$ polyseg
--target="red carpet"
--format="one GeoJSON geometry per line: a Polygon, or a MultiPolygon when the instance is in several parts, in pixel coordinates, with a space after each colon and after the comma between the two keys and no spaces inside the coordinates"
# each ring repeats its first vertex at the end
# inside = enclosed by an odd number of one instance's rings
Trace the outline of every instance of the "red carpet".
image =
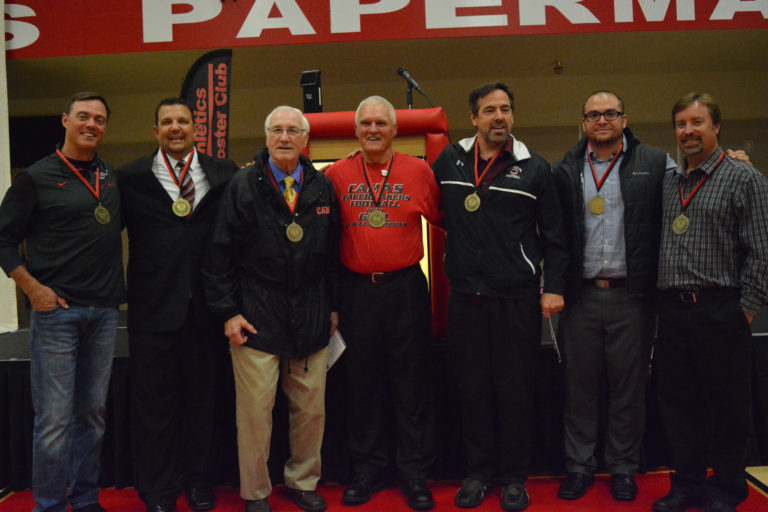
{"type": "MultiPolygon", "coordinates": [[[[654,501],[669,492],[669,482],[666,472],[638,476],[639,497],[635,502],[623,503],[614,501],[610,496],[609,477],[600,476],[582,499],[571,502],[557,499],[556,494],[563,477],[532,477],[527,485],[531,498],[531,504],[527,510],[533,512],[561,511],[566,512],[601,512],[610,511],[633,512],[649,512],[654,501]]],[[[342,486],[333,483],[320,487],[319,492],[328,500],[328,512],[411,512],[398,488],[389,488],[376,494],[369,503],[356,507],[347,507],[341,504],[342,486]]],[[[145,508],[133,489],[106,489],[100,495],[102,505],[110,512],[144,512],[145,508]]],[[[462,511],[452,504],[459,482],[429,483],[435,498],[435,511],[462,511]]],[[[34,506],[30,490],[11,494],[0,502],[0,512],[30,512],[34,506]]],[[[216,512],[243,512],[243,503],[236,489],[222,488],[216,490],[217,500],[216,512]]],[[[750,497],[738,508],[738,512],[764,512],[768,510],[768,496],[750,485],[750,497]]],[[[282,495],[282,487],[276,487],[269,499],[274,512],[296,512],[300,510],[282,495]]],[[[499,490],[496,486],[480,507],[471,510],[478,512],[499,511],[499,490]]],[[[178,500],[177,512],[189,512],[185,499],[178,500]]]]}

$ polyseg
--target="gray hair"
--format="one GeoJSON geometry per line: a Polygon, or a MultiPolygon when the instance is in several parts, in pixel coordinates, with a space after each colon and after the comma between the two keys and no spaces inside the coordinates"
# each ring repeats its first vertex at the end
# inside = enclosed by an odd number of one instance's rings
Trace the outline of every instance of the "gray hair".
{"type": "Polygon", "coordinates": [[[264,127],[265,131],[265,135],[269,135],[269,129],[273,115],[280,111],[286,111],[293,112],[299,115],[301,122],[301,127],[304,131],[307,136],[310,130],[310,126],[308,121],[302,112],[297,108],[285,105],[280,105],[282,106],[275,107],[268,115],[265,120],[264,127]]]}
{"type": "Polygon", "coordinates": [[[396,119],[395,110],[392,104],[386,99],[381,96],[375,95],[366,98],[361,101],[356,110],[355,115],[355,124],[358,124],[360,117],[360,111],[363,106],[370,104],[379,104],[383,105],[388,109],[389,113],[390,120],[393,125],[396,125],[396,119]]]}

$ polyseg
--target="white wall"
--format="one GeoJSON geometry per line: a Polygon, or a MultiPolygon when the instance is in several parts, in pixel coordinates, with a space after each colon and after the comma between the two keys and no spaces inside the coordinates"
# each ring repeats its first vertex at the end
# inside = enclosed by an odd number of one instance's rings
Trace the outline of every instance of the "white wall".
{"type": "MultiPolygon", "coordinates": [[[[5,55],[5,37],[3,37],[0,56],[0,197],[4,195],[10,184],[11,175],[8,130],[8,103],[5,55]]],[[[15,283],[3,274],[0,278],[0,334],[18,329],[18,324],[16,302],[15,283]]],[[[4,1],[0,0],[0,10],[4,10],[4,1]]]]}

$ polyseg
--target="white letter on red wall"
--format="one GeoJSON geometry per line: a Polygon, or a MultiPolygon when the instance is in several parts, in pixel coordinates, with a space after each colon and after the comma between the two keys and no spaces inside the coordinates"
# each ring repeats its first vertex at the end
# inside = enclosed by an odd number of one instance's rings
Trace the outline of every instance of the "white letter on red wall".
{"type": "Polygon", "coordinates": [[[360,4],[360,0],[330,0],[330,9],[331,33],[352,33],[361,31],[361,23],[360,19],[362,14],[376,14],[393,12],[401,9],[408,5],[409,0],[380,0],[375,3],[360,4]]]}
{"type": "Polygon", "coordinates": [[[288,28],[292,35],[316,34],[314,29],[295,0],[256,0],[241,28],[237,36],[238,38],[253,37],[259,37],[264,29],[288,28]],[[277,5],[282,17],[268,17],[273,7],[277,5]]]}
{"type": "MultiPolygon", "coordinates": [[[[653,22],[659,22],[664,20],[670,4],[671,0],[636,0],[642,11],[646,21],[653,22]]],[[[615,21],[618,23],[623,22],[634,22],[633,9],[633,3],[635,0],[614,0],[615,21]]],[[[676,13],[678,21],[689,20],[695,20],[695,11],[694,0],[676,0],[676,13]]]]}
{"type": "Polygon", "coordinates": [[[213,2],[208,0],[188,0],[184,1],[162,0],[142,0],[143,33],[144,43],[173,41],[173,24],[199,23],[210,20],[218,15],[222,8],[220,1],[213,2]],[[184,5],[193,7],[188,12],[173,14],[173,5],[184,5]]]}
{"type": "Polygon", "coordinates": [[[594,16],[590,10],[581,4],[581,0],[519,0],[520,20],[521,26],[532,25],[546,25],[546,7],[549,6],[558,10],[569,22],[574,24],[595,23],[601,22],[594,16]]]}
{"type": "Polygon", "coordinates": [[[735,12],[761,12],[763,18],[768,19],[768,0],[720,0],[710,18],[712,20],[733,20],[735,12]]]}
{"type": "Polygon", "coordinates": [[[457,16],[456,11],[457,8],[473,7],[493,7],[502,5],[502,0],[425,0],[425,7],[426,29],[472,27],[507,26],[507,14],[491,15],[465,15],[457,16]]]}
{"type": "Polygon", "coordinates": [[[37,15],[34,10],[26,6],[18,4],[5,4],[4,8],[4,12],[10,19],[5,21],[5,34],[9,34],[13,37],[5,42],[5,48],[9,51],[26,47],[34,43],[39,37],[40,33],[38,28],[33,24],[26,22],[13,20],[17,18],[32,17],[37,15]]]}

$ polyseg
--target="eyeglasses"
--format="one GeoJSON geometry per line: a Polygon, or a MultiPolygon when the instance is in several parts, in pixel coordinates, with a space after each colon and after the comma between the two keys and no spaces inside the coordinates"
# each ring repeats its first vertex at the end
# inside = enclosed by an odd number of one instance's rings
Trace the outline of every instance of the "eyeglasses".
{"type": "Polygon", "coordinates": [[[296,127],[284,128],[279,127],[275,126],[268,129],[268,131],[272,135],[280,137],[284,131],[290,137],[298,137],[304,134],[304,130],[296,127]]]}
{"type": "Polygon", "coordinates": [[[603,112],[594,111],[590,111],[584,114],[583,118],[589,122],[592,123],[598,122],[601,116],[605,118],[606,121],[614,121],[624,114],[623,112],[613,109],[609,109],[603,112]]]}

